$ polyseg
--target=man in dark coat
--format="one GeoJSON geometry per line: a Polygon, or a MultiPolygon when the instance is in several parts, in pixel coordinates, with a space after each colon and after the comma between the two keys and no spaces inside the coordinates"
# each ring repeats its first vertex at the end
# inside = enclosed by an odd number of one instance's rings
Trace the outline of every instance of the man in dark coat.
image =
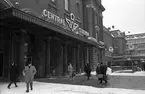
{"type": "Polygon", "coordinates": [[[107,68],[107,61],[103,66],[103,79],[105,82],[106,84],[107,82],[107,74],[106,76],[107,68]]]}
{"type": "Polygon", "coordinates": [[[91,74],[91,69],[89,63],[86,63],[86,64],[84,68],[85,74],[86,72],[87,80],[89,80],[91,75],[90,72],[91,74]]]}
{"type": "Polygon", "coordinates": [[[18,68],[17,64],[13,62],[10,68],[10,82],[8,86],[9,90],[12,83],[14,83],[16,88],[17,87],[18,87],[16,83],[16,82],[18,75],[18,68]]]}
{"type": "Polygon", "coordinates": [[[101,84],[103,80],[104,81],[105,81],[106,84],[107,82],[107,78],[106,74],[107,70],[107,65],[102,63],[101,61],[99,68],[98,66],[96,70],[96,71],[99,77],[98,76],[98,80],[99,80],[101,84]]]}
{"type": "Polygon", "coordinates": [[[97,67],[96,68],[96,74],[98,77],[98,81],[101,81],[102,79],[103,78],[99,76],[102,75],[101,72],[100,64],[98,63],[97,67]]]}

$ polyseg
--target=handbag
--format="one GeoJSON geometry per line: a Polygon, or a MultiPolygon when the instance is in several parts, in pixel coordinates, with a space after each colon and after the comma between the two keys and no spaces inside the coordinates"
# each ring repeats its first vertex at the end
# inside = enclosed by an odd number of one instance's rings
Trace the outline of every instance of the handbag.
{"type": "Polygon", "coordinates": [[[103,78],[103,74],[98,74],[98,78],[103,78]]]}

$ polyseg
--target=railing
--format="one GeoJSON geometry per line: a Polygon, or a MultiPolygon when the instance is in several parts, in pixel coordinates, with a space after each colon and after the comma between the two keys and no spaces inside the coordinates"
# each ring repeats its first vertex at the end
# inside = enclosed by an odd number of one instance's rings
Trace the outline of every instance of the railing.
{"type": "Polygon", "coordinates": [[[111,67],[112,71],[112,72],[122,70],[133,70],[138,68],[135,66],[113,66],[111,67]]]}
{"type": "Polygon", "coordinates": [[[132,57],[141,56],[145,56],[145,52],[144,54],[138,54],[126,55],[114,56],[112,57],[115,58],[123,58],[132,57]]]}

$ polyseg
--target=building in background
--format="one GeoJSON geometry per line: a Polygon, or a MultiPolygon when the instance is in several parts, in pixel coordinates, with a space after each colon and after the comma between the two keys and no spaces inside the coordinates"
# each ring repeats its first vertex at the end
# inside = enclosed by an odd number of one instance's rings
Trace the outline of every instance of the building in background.
{"type": "Polygon", "coordinates": [[[145,63],[145,33],[142,33],[138,34],[126,35],[126,39],[127,43],[126,42],[127,52],[128,52],[127,57],[129,57],[130,61],[132,61],[134,65],[138,65],[139,67],[143,68],[143,63],[145,63]]]}
{"type": "Polygon", "coordinates": [[[113,36],[113,46],[114,50],[113,55],[113,61],[112,65],[115,66],[117,65],[118,66],[124,65],[126,61],[126,58],[124,57],[126,54],[126,46],[125,33],[120,31],[121,30],[112,30],[110,31],[113,36]]]}
{"type": "Polygon", "coordinates": [[[103,34],[105,35],[103,35],[105,46],[105,54],[103,58],[103,62],[107,62],[106,61],[108,62],[108,66],[111,67],[111,62],[113,61],[113,57],[112,59],[114,50],[113,45],[113,38],[114,38],[109,29],[105,27],[102,29],[104,30],[103,34]]]}
{"type": "Polygon", "coordinates": [[[83,14],[84,18],[84,29],[90,33],[90,35],[89,39],[94,40],[96,43],[97,41],[98,46],[96,47],[91,48],[93,49],[89,49],[90,54],[91,52],[90,56],[90,60],[91,66],[93,70],[97,68],[96,67],[97,63],[99,63],[103,61],[104,51],[105,51],[103,39],[103,17],[102,13],[105,9],[101,3],[102,0],[82,0],[83,2],[83,12],[84,16],[83,14]]]}
{"type": "Polygon", "coordinates": [[[36,66],[37,70],[36,77],[45,77],[50,76],[54,73],[55,76],[67,75],[67,67],[69,63],[73,63],[72,64],[74,68],[77,73],[84,69],[83,67],[86,62],[91,63],[93,70],[97,63],[102,61],[103,54],[104,50],[103,33],[102,13],[105,9],[101,3],[101,0],[0,0],[0,46],[0,77],[8,77],[8,73],[9,67],[12,61],[16,62],[18,64],[20,73],[24,67],[28,58],[36,66]]]}

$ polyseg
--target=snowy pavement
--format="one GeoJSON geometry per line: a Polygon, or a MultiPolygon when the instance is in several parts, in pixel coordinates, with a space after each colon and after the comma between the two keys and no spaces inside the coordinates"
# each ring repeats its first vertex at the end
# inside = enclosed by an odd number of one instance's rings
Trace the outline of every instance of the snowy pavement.
{"type": "MultiPolygon", "coordinates": [[[[75,85],[59,84],[50,83],[38,82],[34,82],[34,90],[29,92],[29,94],[145,94],[145,90],[136,90],[126,89],[110,88],[97,88],[90,86],[85,86],[75,85]]],[[[19,87],[15,88],[14,85],[10,88],[12,89],[7,89],[7,85],[6,83],[2,85],[0,85],[0,94],[26,94],[25,92],[26,88],[25,87],[25,83],[18,83],[19,87]]]]}
{"type": "MultiPolygon", "coordinates": [[[[81,76],[76,77],[74,81],[69,80],[68,78],[56,79],[47,79],[43,81],[45,82],[39,81],[41,82],[35,81],[34,84],[34,90],[29,92],[28,94],[145,94],[145,72],[141,71],[142,72],[130,73],[129,74],[123,73],[114,73],[108,72],[108,74],[110,77],[109,81],[109,85],[105,87],[101,88],[97,86],[97,82],[95,74],[95,72],[90,73],[92,74],[90,81],[85,80],[86,78],[87,77],[79,75],[81,76]],[[54,80],[54,84],[53,82],[54,80]],[[64,83],[65,81],[65,85],[64,83]]],[[[2,82],[4,83],[0,83],[0,94],[26,94],[25,89],[26,91],[26,88],[25,83],[21,82],[18,83],[18,87],[16,89],[13,84],[11,87],[11,89],[7,89],[7,87],[8,83],[6,82],[2,82]]],[[[83,73],[81,74],[83,75],[83,73]]]]}

